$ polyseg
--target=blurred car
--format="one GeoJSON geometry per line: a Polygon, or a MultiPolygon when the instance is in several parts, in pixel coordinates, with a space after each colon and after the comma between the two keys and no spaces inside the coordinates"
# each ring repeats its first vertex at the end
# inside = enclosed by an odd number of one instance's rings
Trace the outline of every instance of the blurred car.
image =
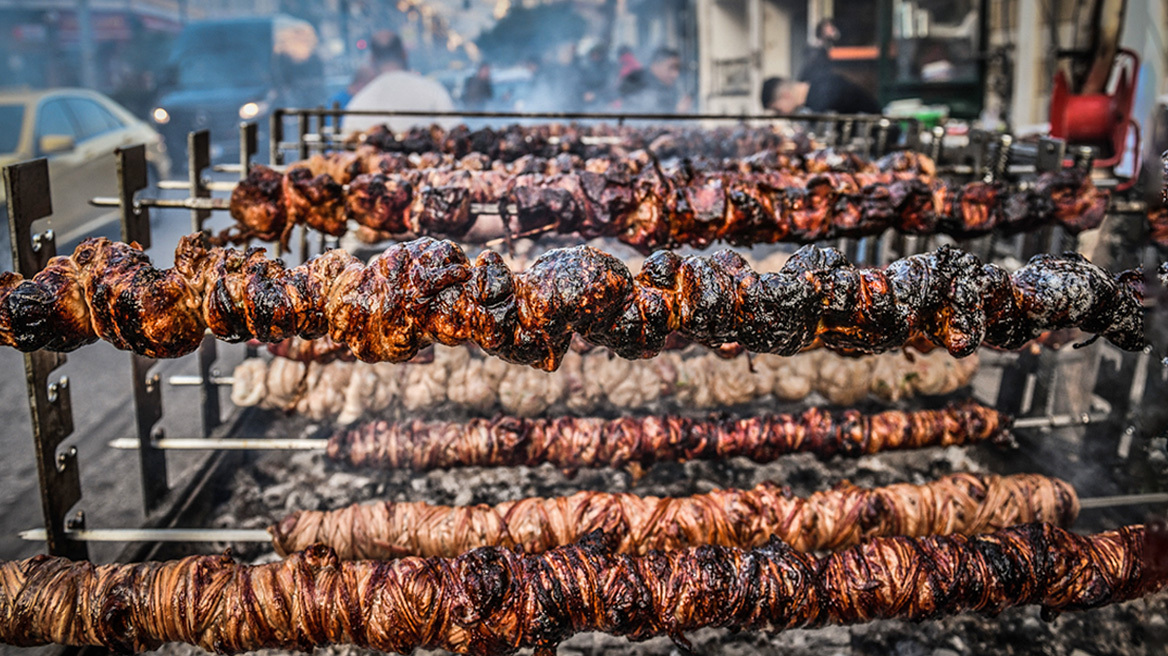
{"type": "Polygon", "coordinates": [[[276,107],[314,107],[324,104],[326,97],[323,63],[316,51],[319,40],[311,23],[280,14],[272,16],[219,19],[193,22],[185,26],[175,41],[160,83],[158,100],[151,112],[151,119],[166,138],[176,156],[181,155],[177,165],[186,166],[185,152],[188,132],[205,129],[210,131],[212,160],[217,163],[238,158],[239,137],[238,126],[241,121],[257,122],[262,141],[268,130],[268,117],[276,107]]]}
{"type": "MultiPolygon", "coordinates": [[[[30,91],[0,92],[0,166],[41,157],[48,158],[53,211],[51,224],[61,244],[89,231],[91,227],[116,215],[108,208],[91,207],[88,202],[93,196],[115,196],[117,192],[115,149],[145,143],[151,176],[156,180],[169,176],[171,166],[162,138],[152,127],[106,96],[86,89],[51,89],[30,91]]],[[[4,191],[0,187],[0,202],[5,202],[4,191]]]]}

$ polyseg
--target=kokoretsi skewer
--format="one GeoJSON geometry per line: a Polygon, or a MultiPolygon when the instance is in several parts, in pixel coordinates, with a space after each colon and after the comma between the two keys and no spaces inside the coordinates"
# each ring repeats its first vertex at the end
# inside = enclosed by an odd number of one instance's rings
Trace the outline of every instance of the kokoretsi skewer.
{"type": "Polygon", "coordinates": [[[764,483],[748,490],[718,490],[688,497],[643,497],[628,493],[581,492],[562,498],[529,498],[495,505],[437,506],[422,502],[378,502],[329,511],[302,511],[291,514],[270,528],[275,548],[282,556],[321,543],[333,548],[341,559],[378,559],[408,556],[455,556],[478,547],[501,546],[534,554],[577,541],[597,529],[613,535],[618,553],[644,554],[653,550],[672,550],[709,544],[746,548],[759,547],[774,537],[801,551],[839,550],[874,537],[985,533],[1036,520],[1069,527],[1078,513],[1078,500],[1069,483],[1039,475],[987,476],[957,473],[923,485],[900,484],[868,489],[847,484],[800,499],[776,484],[764,483]]]}
{"type": "Polygon", "coordinates": [[[238,565],[228,556],[194,556],[171,562],[100,566],[44,556],[0,564],[0,642],[22,646],[50,643],[106,646],[122,652],[138,652],[181,641],[224,654],[276,647],[307,651],[319,645],[348,644],[406,654],[422,647],[476,654],[507,654],[532,646],[540,656],[550,656],[558,643],[577,632],[598,631],[640,639],[666,634],[685,646],[684,632],[706,627],[772,631],[893,618],[921,620],[970,611],[993,615],[1011,606],[1040,604],[1047,613],[1082,610],[1138,598],[1162,590],[1168,578],[1151,560],[1155,552],[1163,553],[1165,536],[1134,525],[1084,538],[1047,524],[1026,524],[979,537],[878,538],[843,552],[818,557],[792,549],[776,539],[754,550],[709,546],[637,556],[615,553],[599,532],[583,542],[532,556],[488,546],[451,559],[414,557],[391,561],[340,561],[328,547],[316,546],[280,562],[256,566],[238,565]]]}
{"type": "Polygon", "coordinates": [[[775,414],[729,419],[665,416],[623,417],[614,419],[566,417],[531,419],[505,416],[461,422],[416,420],[403,422],[375,421],[335,432],[329,441],[328,456],[358,466],[392,469],[410,468],[416,471],[468,466],[536,466],[547,463],[564,470],[594,467],[650,466],[656,462],[721,459],[741,456],[763,464],[793,453],[810,453],[825,459],[836,455],[857,456],[893,450],[973,444],[989,441],[1008,443],[1009,417],[976,402],[965,402],[937,410],[889,411],[866,415],[852,409],[835,415],[817,407],[797,415],[775,414]]]}
{"type": "Polygon", "coordinates": [[[499,170],[476,158],[427,169],[407,168],[398,157],[344,153],[291,165],[285,174],[257,165],[232,193],[231,214],[242,226],[233,241],[254,237],[285,242],[292,227],[300,223],[333,236],[344,234],[352,220],[371,238],[429,235],[464,240],[472,231],[479,239],[504,236],[503,224],[494,220],[490,229],[477,222],[482,213],[506,215],[512,228],[525,235],[553,232],[615,238],[643,252],[686,245],[704,247],[719,241],[740,244],[801,242],[879,234],[890,228],[910,234],[948,234],[965,238],[1000,230],[1011,233],[1055,223],[1074,233],[1100,225],[1109,199],[1085,174],[1072,169],[1041,175],[1032,186],[1012,190],[1002,183],[949,184],[923,171],[933,169],[926,157],[902,155],[880,161],[881,170],[811,172],[740,164],[700,163],[667,169],[646,161],[554,162],[528,169],[499,170]],[[490,210],[474,210],[471,205],[495,207],[490,210]],[[910,169],[896,169],[911,159],[910,169]]]}
{"type": "Polygon", "coordinates": [[[793,355],[818,340],[832,350],[882,353],[922,334],[957,356],[968,356],[982,343],[1014,349],[1047,330],[1077,326],[1130,350],[1143,348],[1142,275],[1136,270],[1114,276],[1074,254],[1037,256],[1013,274],[953,247],[897,260],[884,269],[854,267],[836,250],[805,246],[775,273],[756,273],[733,251],[686,257],[663,251],[649,257],[635,278],[620,260],[586,245],[544,253],[527,271],[512,272],[497,253],[485,251],[472,263],[455,244],[428,238],[392,245],[367,265],[342,250],[333,250],[290,270],[258,249],[209,248],[204,234],[181,239],[172,269],[156,269],[137,247],[100,238],[84,240],[70,257],[56,257],[30,281],[14,273],[0,274],[0,344],[26,349],[71,350],[101,338],[121,348],[159,359],[194,352],[207,330],[222,339],[276,341],[295,336],[314,338],[326,334],[365,361],[404,361],[432,342],[454,345],[469,341],[506,360],[556,370],[575,333],[628,359],[655,356],[673,331],[704,346],[735,342],[752,351],[793,355]]]}

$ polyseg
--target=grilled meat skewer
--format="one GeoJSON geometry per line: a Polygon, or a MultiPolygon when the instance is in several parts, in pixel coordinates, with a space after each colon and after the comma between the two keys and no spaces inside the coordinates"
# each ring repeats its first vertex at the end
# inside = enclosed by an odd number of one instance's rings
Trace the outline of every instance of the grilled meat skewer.
{"type": "Polygon", "coordinates": [[[846,483],[802,500],[774,483],[763,483],[749,490],[717,490],[704,494],[675,498],[641,497],[630,493],[581,492],[562,498],[531,498],[488,506],[436,506],[422,502],[386,502],[352,505],[340,510],[295,512],[269,528],[276,551],[284,556],[319,543],[330,547],[344,560],[432,556],[453,557],[482,546],[504,547],[535,554],[572,543],[599,529],[614,536],[617,552],[642,555],[654,550],[673,550],[709,544],[743,548],[761,547],[774,536],[799,551],[841,550],[875,537],[985,533],[1036,520],[1069,527],[1079,511],[1075,492],[1066,482],[1037,475],[987,476],[956,474],[922,485],[900,484],[866,490],[846,483]]]}
{"type": "Polygon", "coordinates": [[[774,631],[895,618],[920,621],[969,611],[995,615],[1012,606],[1040,604],[1046,614],[1090,609],[1154,594],[1168,582],[1152,555],[1165,552],[1165,536],[1137,525],[1083,537],[1047,524],[1026,524],[978,537],[876,538],[852,549],[818,558],[774,540],[755,550],[708,546],[636,556],[615,553],[599,532],[583,542],[532,556],[488,546],[451,559],[414,557],[391,561],[340,561],[328,547],[312,547],[276,564],[238,565],[228,556],[192,556],[176,561],[100,566],[44,556],[0,564],[0,642],[24,647],[49,643],[104,646],[123,653],[147,651],[172,642],[190,643],[219,654],[270,648],[308,651],[317,646],[348,644],[404,654],[426,647],[479,655],[509,654],[532,646],[540,656],[552,656],[558,643],[578,632],[599,631],[640,640],[667,634],[684,647],[684,633],[706,627],[774,631]]]}
{"type": "Polygon", "coordinates": [[[471,343],[508,361],[555,371],[575,334],[631,360],[659,354],[671,332],[710,347],[733,341],[754,352],[792,355],[817,342],[842,353],[878,353],[895,348],[922,334],[957,357],[969,356],[981,343],[1015,349],[1047,330],[1076,326],[1132,351],[1143,347],[1142,273],[1130,270],[1115,277],[1076,254],[1039,255],[1013,274],[951,246],[896,261],[884,269],[853,267],[839,251],[806,246],[776,272],[756,273],[733,251],[686,257],[661,251],[648,258],[636,277],[615,257],[586,246],[548,251],[523,272],[512,272],[497,253],[485,251],[472,263],[456,245],[427,238],[391,246],[367,265],[340,249],[289,270],[257,249],[209,248],[204,234],[181,238],[172,269],[157,269],[139,248],[101,238],[84,240],[70,257],[57,256],[29,281],[15,273],[0,273],[0,343],[23,350],[69,351],[100,338],[148,357],[171,358],[195,351],[207,330],[227,341],[330,337],[367,362],[408,360],[429,343],[471,343]]]}
{"type": "Polygon", "coordinates": [[[657,462],[722,459],[741,456],[763,464],[794,453],[811,453],[824,459],[839,455],[853,457],[887,451],[990,442],[1008,443],[1009,418],[984,405],[969,401],[939,410],[889,411],[866,415],[852,409],[836,415],[814,407],[798,415],[766,415],[736,419],[698,419],[676,416],[625,417],[614,419],[563,417],[547,419],[523,419],[507,416],[458,422],[417,420],[405,422],[375,421],[334,433],[328,444],[328,456],[357,466],[422,471],[442,468],[476,466],[483,467],[536,466],[548,463],[565,470],[594,467],[650,466],[657,462]]]}
{"type": "MultiPolygon", "coordinates": [[[[257,166],[232,194],[232,215],[243,227],[233,238],[285,239],[292,225],[303,224],[331,235],[343,235],[350,220],[374,238],[426,235],[464,239],[477,220],[471,205],[494,206],[520,234],[555,232],[618,239],[644,252],[686,245],[705,247],[719,241],[737,244],[801,242],[879,234],[890,228],[909,234],[944,233],[966,238],[998,230],[1010,233],[1056,222],[1073,233],[1099,226],[1109,198],[1076,169],[1044,174],[1031,186],[1011,192],[999,183],[973,182],[954,187],[930,176],[903,171],[796,174],[770,169],[704,170],[688,165],[670,171],[654,165],[595,163],[554,173],[456,169],[382,170],[336,179],[329,160],[292,166],[277,185],[274,171],[257,166]]],[[[346,175],[389,164],[379,160],[346,170],[346,175]]]]}

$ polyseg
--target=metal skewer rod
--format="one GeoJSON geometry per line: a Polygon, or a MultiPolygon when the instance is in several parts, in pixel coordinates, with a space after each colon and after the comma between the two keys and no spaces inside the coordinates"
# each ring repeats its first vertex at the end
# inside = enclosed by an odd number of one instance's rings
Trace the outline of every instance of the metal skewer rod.
{"type": "MultiPolygon", "coordinates": [[[[271,541],[271,536],[266,529],[175,528],[134,528],[130,529],[66,529],[65,536],[68,540],[94,542],[243,542],[266,543],[271,541]]],[[[1146,505],[1168,503],[1168,492],[1086,498],[1079,500],[1081,509],[1094,509],[1132,505],[1146,505]]],[[[19,532],[19,538],[28,541],[45,541],[47,532],[43,529],[32,529],[19,532]]]]}
{"type": "MultiPolygon", "coordinates": [[[[196,375],[173,375],[168,379],[168,383],[172,386],[202,386],[204,383],[203,377],[196,375]]],[[[222,386],[232,386],[235,382],[235,378],[228,376],[213,376],[211,379],[211,384],[222,386]]]]}
{"type": "Polygon", "coordinates": [[[1099,497],[1095,497],[1080,499],[1080,509],[1094,509],[1128,505],[1136,505],[1168,503],[1168,492],[1121,495],[1099,497]]]}
{"type": "MultiPolygon", "coordinates": [[[[134,202],[139,207],[214,210],[230,210],[230,199],[216,197],[210,198],[200,197],[172,198],[141,198],[134,202]]],[[[496,215],[499,211],[499,204],[476,204],[471,205],[472,213],[478,215],[496,215]]],[[[89,204],[96,207],[120,207],[120,199],[113,197],[95,197],[90,199],[89,204]]],[[[212,181],[205,184],[211,191],[221,191],[228,192],[235,189],[237,182],[218,182],[212,181]]],[[[173,188],[179,188],[178,182],[165,181],[159,185],[164,189],[173,188]]],[[[343,188],[347,191],[348,185],[343,188]]]]}
{"type": "MultiPolygon", "coordinates": [[[[159,199],[147,198],[138,200],[136,204],[141,207],[170,208],[204,210],[225,210],[230,209],[230,200],[225,198],[198,198],[166,199],[159,199]]],[[[120,207],[120,199],[113,197],[96,197],[89,200],[90,205],[98,207],[120,207]]]]}
{"type": "MultiPolygon", "coordinates": [[[[76,541],[97,542],[249,542],[266,543],[271,541],[272,537],[266,529],[164,528],[139,528],[135,529],[67,529],[65,533],[67,539],[76,541]]],[[[19,532],[19,538],[28,541],[44,541],[46,533],[44,529],[32,529],[19,532]]]]}
{"type": "Polygon", "coordinates": [[[1062,415],[1027,417],[1015,419],[1011,428],[1057,428],[1084,425],[1106,420],[1109,415],[1096,413],[1084,413],[1077,415],[1066,414],[1062,415]]]}
{"type": "MultiPolygon", "coordinates": [[[[323,450],[328,446],[328,439],[260,438],[160,438],[151,442],[153,448],[167,450],[294,450],[298,451],[323,450]]],[[[110,448],[126,450],[139,449],[139,442],[138,438],[118,438],[110,441],[110,448]]]]}
{"type": "MultiPolygon", "coordinates": [[[[1060,428],[1085,425],[1106,420],[1109,415],[1100,413],[1084,413],[1076,415],[1069,414],[1045,416],[1026,417],[1015,419],[1012,424],[1012,428],[1019,429],[1044,428],[1060,428]]],[[[167,380],[171,386],[199,386],[203,384],[202,378],[196,375],[174,375],[167,380]]],[[[236,382],[233,376],[218,376],[211,379],[213,384],[223,386],[232,386],[236,382]]]]}
{"type": "MultiPolygon", "coordinates": [[[[324,450],[328,444],[328,439],[247,438],[162,438],[151,442],[154,448],[165,450],[324,450]]],[[[1063,416],[1025,418],[1014,424],[1025,421],[1024,428],[1073,426],[1103,419],[1104,417],[1085,415],[1076,416],[1062,415],[1063,416]]],[[[112,448],[130,450],[140,448],[137,438],[119,438],[109,442],[112,448]]]]}
{"type": "MultiPolygon", "coordinates": [[[[238,183],[237,181],[230,182],[218,181],[205,181],[202,186],[212,191],[222,191],[229,192],[234,190],[238,183]]],[[[166,190],[189,190],[190,187],[189,182],[177,180],[164,180],[158,182],[158,188],[166,190]]],[[[238,164],[236,168],[238,171],[238,164]]]]}

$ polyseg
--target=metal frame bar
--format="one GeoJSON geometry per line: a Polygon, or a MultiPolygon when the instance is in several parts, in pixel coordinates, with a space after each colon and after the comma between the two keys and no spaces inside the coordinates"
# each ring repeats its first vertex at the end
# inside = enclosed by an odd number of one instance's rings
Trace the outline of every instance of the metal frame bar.
{"type": "MultiPolygon", "coordinates": [[[[158,437],[151,445],[154,449],[187,451],[198,450],[211,450],[242,451],[248,450],[305,451],[323,450],[328,447],[329,440],[325,438],[234,438],[230,437],[218,438],[172,438],[158,437]]],[[[1014,420],[1012,428],[1017,430],[1050,429],[1080,426],[1107,421],[1109,415],[1098,413],[1085,413],[1078,415],[1060,415],[1026,417],[1014,420]]],[[[129,450],[141,448],[141,444],[136,438],[119,438],[110,441],[109,446],[114,449],[129,450]]]]}
{"type": "Polygon", "coordinates": [[[447,118],[464,119],[505,119],[517,121],[540,120],[573,120],[614,122],[622,126],[628,121],[698,122],[707,121],[746,122],[764,122],[789,121],[803,123],[823,123],[827,126],[829,143],[836,147],[842,140],[841,133],[851,136],[858,130],[869,139],[869,150],[878,156],[886,152],[893,122],[906,124],[905,139],[910,148],[919,147],[920,123],[916,118],[894,118],[878,115],[821,113],[781,114],[693,114],[558,112],[429,111],[413,110],[363,110],[333,108],[283,108],[274,110],[271,116],[271,163],[283,164],[283,150],[295,149],[300,159],[307,159],[312,149],[325,150],[336,145],[335,138],[340,136],[340,118],[345,115],[358,116],[447,118]],[[284,141],[284,118],[296,116],[299,138],[295,141],[284,141]],[[318,124],[314,133],[310,128],[313,116],[318,124]],[[326,130],[326,118],[332,118],[332,127],[326,130]],[[873,126],[877,129],[876,139],[870,139],[873,126]]]}
{"type": "MultiPolygon", "coordinates": [[[[167,464],[165,451],[154,446],[154,439],[161,435],[161,428],[156,428],[163,414],[159,375],[149,373],[158,361],[131,352],[132,392],[134,401],[144,511],[149,514],[157,509],[168,492],[167,464]]],[[[136,242],[147,249],[152,243],[149,208],[135,205],[134,195],[148,186],[145,146],[137,146],[116,150],[122,240],[127,243],[136,242]]]]}
{"type": "MultiPolygon", "coordinates": [[[[81,544],[88,542],[141,542],[164,543],[225,542],[271,543],[273,535],[266,529],[192,528],[167,527],[163,528],[144,527],[140,528],[121,528],[71,529],[66,532],[66,538],[70,543],[81,544]]],[[[1168,504],[1168,492],[1081,498],[1078,502],[1081,509],[1111,508],[1121,506],[1135,506],[1168,504]]],[[[31,541],[43,540],[47,534],[44,529],[30,529],[19,532],[20,539],[31,541]]]]}
{"type": "MultiPolygon", "coordinates": [[[[63,376],[51,384],[48,377],[67,360],[63,354],[39,350],[24,355],[32,427],[47,547],[50,554],[77,559],[87,559],[88,550],[85,544],[67,540],[66,530],[84,527],[84,515],[80,512],[70,520],[65,516],[82,498],[77,451],[73,446],[58,453],[59,446],[74,431],[69,380],[63,376]]],[[[8,222],[14,269],[26,278],[32,278],[57,253],[52,230],[32,235],[32,224],[52,214],[50,187],[47,160],[43,159],[6,166],[3,173],[8,209],[8,222]]]]}
{"type": "MultiPolygon", "coordinates": [[[[772,122],[782,120],[801,122],[824,122],[841,120],[846,116],[834,113],[763,114],[727,114],[693,113],[686,114],[642,112],[547,112],[459,111],[357,109],[317,107],[313,108],[299,108],[293,107],[276,110],[285,115],[305,115],[339,117],[346,116],[430,117],[437,118],[496,118],[520,120],[595,120],[610,121],[645,120],[679,122],[686,121],[763,121],[772,122]]],[[[878,123],[882,121],[900,121],[912,123],[919,122],[914,118],[896,118],[882,115],[852,114],[845,117],[857,122],[878,123]]]]}
{"type": "MultiPolygon", "coordinates": [[[[209,199],[212,191],[204,184],[203,173],[211,166],[210,145],[210,133],[206,130],[188,133],[188,172],[189,194],[191,199],[209,199]]],[[[203,224],[211,214],[210,210],[199,207],[191,207],[191,214],[192,229],[197,232],[203,230],[203,224]]]]}

